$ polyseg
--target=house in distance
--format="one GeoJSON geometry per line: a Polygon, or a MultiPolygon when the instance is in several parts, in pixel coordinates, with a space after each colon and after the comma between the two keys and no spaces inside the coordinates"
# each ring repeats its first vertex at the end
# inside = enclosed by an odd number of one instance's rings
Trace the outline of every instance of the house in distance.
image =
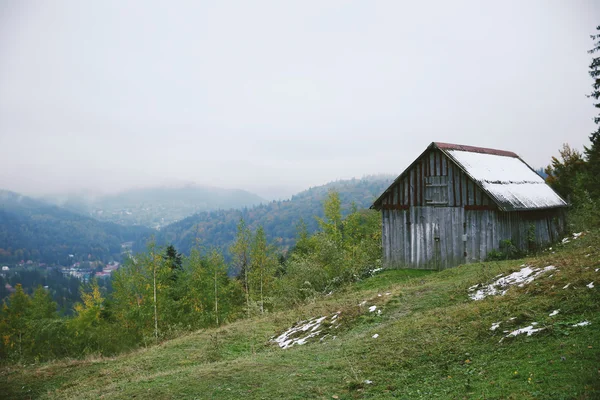
{"type": "Polygon", "coordinates": [[[546,184],[544,180],[515,153],[501,150],[434,142],[380,195],[371,207],[382,212],[382,242],[384,267],[391,268],[444,269],[466,263],[483,261],[491,250],[499,249],[501,241],[510,240],[516,248],[525,251],[538,248],[558,240],[564,232],[566,202],[546,184]]]}

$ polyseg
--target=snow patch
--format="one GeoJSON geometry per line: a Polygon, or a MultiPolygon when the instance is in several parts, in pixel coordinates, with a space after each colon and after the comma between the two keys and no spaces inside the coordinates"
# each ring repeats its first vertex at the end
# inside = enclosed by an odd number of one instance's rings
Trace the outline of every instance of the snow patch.
{"type": "Polygon", "coordinates": [[[544,268],[538,268],[522,265],[522,269],[504,277],[501,276],[489,285],[478,284],[470,287],[467,291],[472,292],[468,296],[473,300],[482,300],[488,296],[503,295],[507,292],[509,287],[513,285],[517,285],[521,287],[532,282],[536,278],[540,275],[548,271],[555,270],[556,266],[548,266],[544,268]]]}
{"type": "Polygon", "coordinates": [[[572,283],[569,283],[562,288],[563,290],[568,288],[571,284],[572,283]]]}
{"type": "Polygon", "coordinates": [[[579,323],[572,325],[572,327],[580,327],[587,326],[591,324],[591,322],[590,322],[586,320],[587,321],[583,321],[579,323]]]}
{"type": "Polygon", "coordinates": [[[509,333],[498,342],[502,342],[505,338],[511,337],[515,337],[522,334],[526,333],[528,337],[529,336],[530,336],[534,333],[544,330],[546,328],[534,328],[537,324],[537,322],[533,322],[532,324],[523,328],[517,329],[509,333]]]}
{"type": "Polygon", "coordinates": [[[378,335],[377,333],[373,335],[372,338],[375,339],[379,337],[379,333],[378,335]]]}
{"type": "Polygon", "coordinates": [[[494,331],[500,326],[501,322],[495,322],[497,323],[493,323],[490,329],[492,331],[494,331]]]}
{"type": "Polygon", "coordinates": [[[554,316],[558,314],[560,310],[559,309],[552,311],[549,315],[550,317],[554,316]]]}
{"type": "Polygon", "coordinates": [[[376,311],[377,307],[378,306],[372,305],[374,306],[370,306],[368,310],[370,311],[368,312],[372,312],[376,311]]]}
{"type": "Polygon", "coordinates": [[[587,285],[586,285],[589,289],[593,289],[594,287],[594,282],[591,282],[587,285]]]}
{"type": "MultiPolygon", "coordinates": [[[[279,345],[279,348],[286,349],[297,344],[301,345],[305,344],[308,339],[319,335],[322,331],[320,328],[322,323],[328,316],[322,316],[324,317],[315,318],[297,323],[296,325],[286,331],[276,338],[271,340],[279,345]]],[[[334,321],[337,314],[331,319],[334,321]]]]}

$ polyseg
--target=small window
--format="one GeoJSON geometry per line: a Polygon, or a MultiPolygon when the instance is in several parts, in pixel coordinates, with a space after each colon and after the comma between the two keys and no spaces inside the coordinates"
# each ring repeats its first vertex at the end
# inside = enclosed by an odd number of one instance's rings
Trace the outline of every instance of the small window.
{"type": "Polygon", "coordinates": [[[439,206],[444,206],[448,205],[448,191],[447,176],[431,176],[429,177],[425,177],[425,201],[426,205],[439,206]]]}

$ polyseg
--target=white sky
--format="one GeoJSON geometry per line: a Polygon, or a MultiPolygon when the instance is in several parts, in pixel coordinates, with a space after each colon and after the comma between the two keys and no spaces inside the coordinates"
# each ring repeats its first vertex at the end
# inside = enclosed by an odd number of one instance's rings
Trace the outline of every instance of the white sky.
{"type": "Polygon", "coordinates": [[[71,190],[113,191],[129,187],[182,181],[251,190],[268,197],[285,195],[337,179],[380,173],[399,174],[432,140],[498,148],[517,152],[534,167],[545,166],[564,141],[581,150],[594,126],[592,100],[587,98],[593,80],[588,76],[590,37],[600,23],[600,1],[507,1],[503,2],[459,1],[218,1],[0,1],[0,188],[34,194],[71,190]]]}

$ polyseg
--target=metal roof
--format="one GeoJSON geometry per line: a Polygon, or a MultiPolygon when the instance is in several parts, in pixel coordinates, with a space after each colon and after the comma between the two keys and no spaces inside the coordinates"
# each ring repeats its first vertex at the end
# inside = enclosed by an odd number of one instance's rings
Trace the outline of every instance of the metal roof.
{"type": "Polygon", "coordinates": [[[544,180],[534,170],[515,154],[509,155],[502,155],[498,153],[487,153],[439,148],[470,176],[497,204],[503,211],[510,211],[544,209],[567,206],[566,202],[547,185],[544,180]]]}
{"type": "Polygon", "coordinates": [[[445,154],[475,182],[497,205],[503,211],[513,211],[536,210],[568,206],[566,202],[547,185],[544,180],[527,164],[513,152],[486,148],[437,142],[433,142],[390,186],[374,203],[370,208],[376,208],[383,198],[402,176],[408,172],[417,161],[430,149],[437,148],[445,154]]]}

